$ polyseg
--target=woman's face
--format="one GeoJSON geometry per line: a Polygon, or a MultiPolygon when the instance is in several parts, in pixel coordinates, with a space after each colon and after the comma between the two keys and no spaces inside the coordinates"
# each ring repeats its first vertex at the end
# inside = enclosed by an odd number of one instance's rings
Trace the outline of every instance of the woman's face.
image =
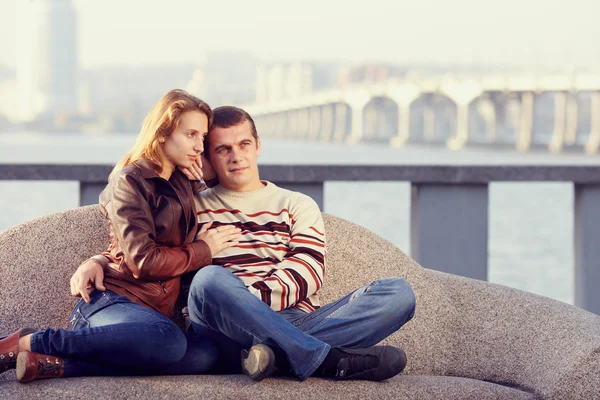
{"type": "Polygon", "coordinates": [[[161,176],[166,179],[171,175],[176,167],[185,167],[190,168],[203,151],[204,136],[208,133],[208,119],[206,115],[199,111],[189,111],[182,114],[176,129],[168,136],[161,138],[162,148],[166,159],[161,176]],[[168,174],[168,177],[163,176],[168,174]]]}

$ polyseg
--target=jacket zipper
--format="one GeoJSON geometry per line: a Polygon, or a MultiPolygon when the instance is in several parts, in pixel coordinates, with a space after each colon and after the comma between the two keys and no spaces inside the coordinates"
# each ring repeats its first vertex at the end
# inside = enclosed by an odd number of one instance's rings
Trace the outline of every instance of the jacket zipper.
{"type": "Polygon", "coordinates": [[[166,295],[168,292],[168,291],[165,285],[162,281],[158,281],[161,285],[163,289],[163,291],[166,295]]]}

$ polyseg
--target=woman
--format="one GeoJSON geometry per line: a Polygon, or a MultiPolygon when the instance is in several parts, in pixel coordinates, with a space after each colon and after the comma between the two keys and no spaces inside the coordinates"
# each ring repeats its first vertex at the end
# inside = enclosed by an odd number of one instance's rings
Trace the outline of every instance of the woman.
{"type": "Polygon", "coordinates": [[[200,189],[198,182],[192,183],[181,170],[197,175],[205,137],[212,122],[212,111],[206,103],[181,90],[174,90],[165,94],[148,113],[134,146],[115,167],[109,178],[109,183],[100,196],[100,207],[110,226],[110,244],[103,256],[111,260],[104,272],[106,290],[83,293],[71,316],[68,331],[47,329],[42,331],[24,328],[0,340],[0,373],[13,368],[17,368],[17,378],[22,382],[43,378],[100,375],[189,374],[206,372],[217,359],[216,346],[208,339],[184,334],[175,323],[170,320],[180,288],[180,275],[210,264],[213,255],[236,243],[241,231],[233,226],[210,229],[208,225],[199,231],[193,200],[194,189],[200,189]]]}

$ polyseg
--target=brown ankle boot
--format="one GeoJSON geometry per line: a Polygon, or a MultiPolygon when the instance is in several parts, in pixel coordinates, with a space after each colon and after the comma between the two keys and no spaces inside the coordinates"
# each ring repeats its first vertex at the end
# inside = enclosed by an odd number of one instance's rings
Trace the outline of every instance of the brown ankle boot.
{"type": "Polygon", "coordinates": [[[0,337],[0,374],[10,369],[14,369],[16,366],[16,361],[19,351],[19,338],[28,334],[36,332],[37,330],[30,328],[24,328],[6,336],[0,337]]]}
{"type": "Polygon", "coordinates": [[[59,357],[35,353],[27,351],[24,351],[18,354],[16,365],[16,372],[17,378],[20,382],[25,383],[38,379],[59,378],[63,376],[64,372],[64,363],[63,359],[59,357]]]}

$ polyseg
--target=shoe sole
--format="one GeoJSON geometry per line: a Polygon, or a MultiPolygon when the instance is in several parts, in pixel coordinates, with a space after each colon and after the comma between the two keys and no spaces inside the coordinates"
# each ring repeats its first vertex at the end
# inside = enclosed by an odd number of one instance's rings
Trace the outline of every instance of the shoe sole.
{"type": "Polygon", "coordinates": [[[22,352],[17,355],[16,370],[16,375],[18,381],[23,382],[25,381],[23,379],[26,373],[27,369],[27,367],[26,352],[22,352]]]}
{"type": "Polygon", "coordinates": [[[254,345],[250,350],[241,350],[242,368],[243,373],[255,381],[260,381],[271,375],[274,371],[275,367],[275,356],[270,347],[262,344],[254,345]]]}

